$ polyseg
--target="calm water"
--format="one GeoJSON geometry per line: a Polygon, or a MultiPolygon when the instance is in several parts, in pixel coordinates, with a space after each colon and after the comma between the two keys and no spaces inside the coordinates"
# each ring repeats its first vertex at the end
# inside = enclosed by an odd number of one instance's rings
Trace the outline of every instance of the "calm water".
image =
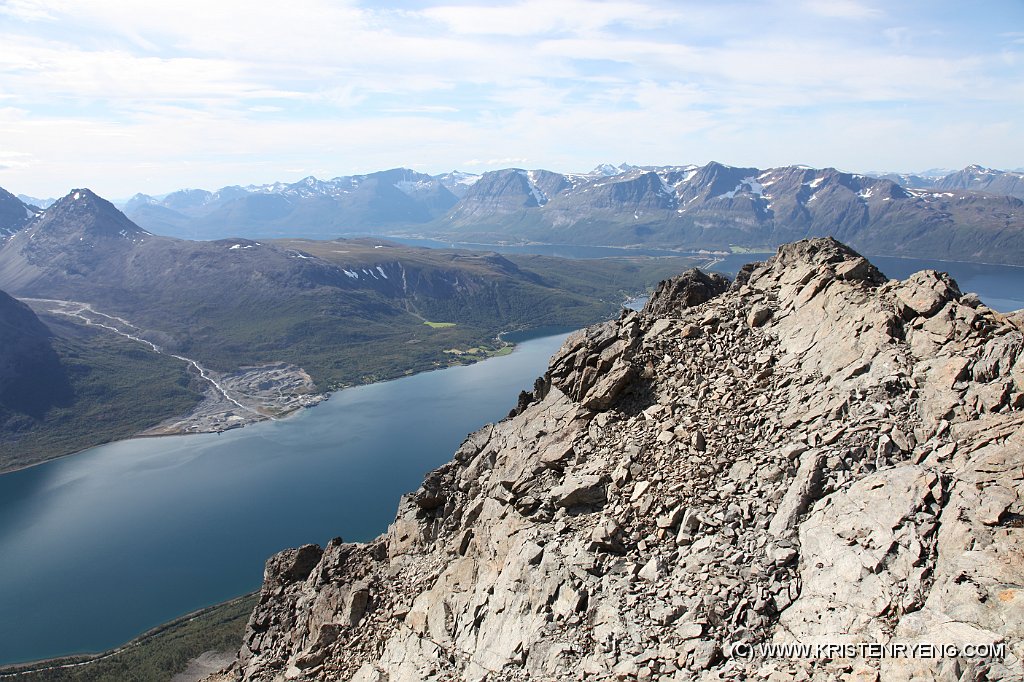
{"type": "Polygon", "coordinates": [[[903,279],[914,272],[924,269],[932,269],[948,272],[957,282],[962,292],[976,292],[985,304],[995,310],[1006,312],[1024,308],[1024,268],[1020,267],[941,261],[925,261],[914,259],[883,257],[871,257],[870,260],[889,277],[903,279]]]}
{"type": "MultiPolygon", "coordinates": [[[[446,461],[467,433],[508,413],[521,389],[531,387],[565,333],[523,341],[511,356],[339,392],[330,401],[280,422],[269,422],[219,434],[125,441],[0,477],[0,664],[112,647],[176,616],[259,587],[266,558],[280,549],[310,542],[323,544],[336,534],[355,541],[376,537],[393,518],[399,495],[417,488],[426,472],[446,461]]],[[[965,291],[976,291],[989,306],[1004,311],[1024,308],[1024,268],[878,257],[870,259],[891,278],[928,268],[948,271],[965,291]]],[[[578,258],[641,254],[633,249],[525,246],[490,249],[578,258]]],[[[746,262],[767,258],[768,254],[728,256],[710,269],[732,274],[746,262]]]]}
{"type": "MultiPolygon", "coordinates": [[[[1024,308],[1024,267],[874,256],[868,259],[890,278],[902,279],[919,270],[930,269],[948,272],[958,283],[963,292],[973,292],[979,294],[985,304],[994,309],[1005,312],[1024,308]]],[[[461,248],[477,250],[491,250],[499,253],[514,254],[520,253],[553,256],[572,259],[584,259],[623,256],[669,256],[700,255],[660,249],[632,249],[609,247],[534,244],[528,245],[507,245],[455,243],[426,239],[385,237],[390,240],[409,245],[431,248],[461,248]]],[[[709,269],[732,276],[746,263],[769,258],[772,253],[730,255],[719,258],[719,262],[709,269]]]]}
{"type": "MultiPolygon", "coordinates": [[[[904,279],[915,272],[926,269],[948,272],[957,282],[962,292],[976,292],[985,304],[995,310],[1006,312],[1024,308],[1024,267],[982,264],[875,256],[868,256],[871,262],[890,278],[904,279]]],[[[769,258],[771,254],[728,255],[710,269],[733,276],[745,263],[769,258]]]]}
{"type": "Polygon", "coordinates": [[[410,238],[385,236],[381,238],[410,246],[445,249],[455,248],[459,249],[492,251],[505,254],[530,254],[572,259],[591,259],[622,256],[684,256],[689,254],[665,249],[625,248],[616,247],[538,244],[522,245],[482,244],[459,242],[451,242],[422,238],[410,238]]]}
{"type": "Polygon", "coordinates": [[[521,342],[510,356],[341,391],[325,403],[281,421],[263,423],[224,433],[123,441],[0,477],[0,664],[112,647],[176,616],[259,587],[265,560],[274,552],[308,542],[323,544],[338,534],[351,541],[371,540],[393,520],[399,496],[418,487],[425,473],[448,460],[466,434],[507,414],[518,394],[546,369],[548,359],[565,337],[564,333],[521,342]]]}

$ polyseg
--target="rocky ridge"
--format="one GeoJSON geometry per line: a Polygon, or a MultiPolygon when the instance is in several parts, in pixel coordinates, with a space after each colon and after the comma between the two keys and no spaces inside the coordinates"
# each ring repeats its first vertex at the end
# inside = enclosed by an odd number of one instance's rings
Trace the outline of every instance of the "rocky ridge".
{"type": "Polygon", "coordinates": [[[369,544],[309,545],[273,556],[237,662],[221,679],[268,680],[457,680],[608,679],[1019,680],[1024,674],[1024,411],[1023,318],[996,314],[942,273],[926,271],[891,282],[869,262],[833,239],[817,239],[784,245],[770,261],[744,268],[730,286],[693,271],[662,285],[645,309],[572,335],[510,418],[469,435],[450,463],[429,474],[420,489],[404,498],[388,532],[369,544]],[[772,657],[758,645],[794,643],[965,643],[1005,645],[1004,655],[986,658],[772,657]],[[753,645],[753,657],[736,656],[736,642],[753,645]]]}

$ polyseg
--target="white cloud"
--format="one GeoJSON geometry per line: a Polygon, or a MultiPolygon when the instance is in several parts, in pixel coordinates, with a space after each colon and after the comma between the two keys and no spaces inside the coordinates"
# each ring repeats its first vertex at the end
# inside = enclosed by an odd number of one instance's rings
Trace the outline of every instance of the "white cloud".
{"type": "MultiPolygon", "coordinates": [[[[531,164],[575,171],[609,159],[683,163],[711,159],[764,165],[833,154],[851,158],[897,150],[922,157],[942,151],[933,134],[940,115],[975,120],[983,132],[1024,106],[1024,78],[1019,78],[1018,33],[999,32],[1006,21],[992,18],[982,41],[957,41],[957,25],[887,5],[885,13],[866,1],[737,2],[520,0],[498,4],[450,2],[420,10],[392,9],[367,3],[295,0],[287,5],[233,1],[138,5],[121,0],[90,0],[88,12],[69,0],[17,0],[0,5],[8,20],[0,33],[0,139],[29,164],[0,173],[0,184],[47,195],[80,183],[82,173],[106,181],[114,194],[273,180],[287,168],[328,168],[333,175],[404,165],[447,170],[462,165],[485,167],[531,164]],[[873,138],[870,144],[850,144],[834,122],[841,118],[873,138]],[[926,129],[904,136],[905,128],[885,126],[886,120],[915,121],[926,129]],[[836,140],[813,136],[826,119],[836,140]]],[[[1000,154],[1024,156],[1023,124],[1013,124],[1000,154]]],[[[916,165],[951,165],[940,159],[916,165]]]]}
{"type": "Polygon", "coordinates": [[[485,160],[473,159],[463,161],[462,165],[473,167],[482,165],[489,166],[500,166],[504,167],[527,163],[528,159],[524,157],[505,157],[501,158],[494,158],[485,160]]]}
{"type": "Polygon", "coordinates": [[[7,151],[0,149],[0,169],[7,170],[20,170],[30,167],[32,163],[32,155],[28,153],[7,151]]]}
{"type": "Polygon", "coordinates": [[[6,15],[22,21],[33,21],[52,20],[56,17],[48,11],[48,3],[34,0],[6,0],[0,4],[0,15],[6,15]]]}
{"type": "Polygon", "coordinates": [[[526,0],[514,4],[498,5],[452,5],[429,8],[420,12],[423,16],[440,22],[456,33],[513,36],[536,36],[557,32],[576,34],[590,33],[618,24],[641,28],[657,27],[681,17],[680,11],[643,3],[609,2],[595,2],[583,0],[526,0]]]}
{"type": "Polygon", "coordinates": [[[434,105],[421,105],[419,106],[400,107],[385,109],[381,110],[385,113],[392,114],[437,114],[456,113],[460,110],[452,106],[434,105]]]}
{"type": "Polygon", "coordinates": [[[807,9],[813,13],[822,16],[831,18],[860,20],[880,18],[884,15],[882,11],[865,3],[854,0],[807,0],[804,4],[807,9]]]}

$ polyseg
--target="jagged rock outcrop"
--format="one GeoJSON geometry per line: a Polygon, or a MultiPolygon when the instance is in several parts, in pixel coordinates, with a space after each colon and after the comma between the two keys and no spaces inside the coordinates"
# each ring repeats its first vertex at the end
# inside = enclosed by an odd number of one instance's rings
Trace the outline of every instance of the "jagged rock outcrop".
{"type": "Polygon", "coordinates": [[[421,489],[405,497],[388,532],[370,543],[301,548],[272,558],[232,678],[251,680],[535,680],[608,679],[1018,680],[1024,672],[1024,367],[1020,318],[996,314],[939,273],[922,272],[904,282],[889,281],[868,262],[833,239],[816,239],[783,246],[774,258],[750,268],[727,291],[691,272],[661,286],[645,309],[571,335],[516,415],[470,435],[449,463],[430,474],[421,489]],[[783,644],[1005,644],[1004,655],[993,657],[786,657],[765,655],[758,645],[783,644]],[[739,657],[736,641],[754,645],[752,658],[739,657]]]}
{"type": "Polygon", "coordinates": [[[645,313],[655,317],[678,317],[681,311],[705,302],[727,290],[729,286],[729,280],[717,273],[708,274],[694,268],[677,277],[661,282],[646,306],[645,313]]]}

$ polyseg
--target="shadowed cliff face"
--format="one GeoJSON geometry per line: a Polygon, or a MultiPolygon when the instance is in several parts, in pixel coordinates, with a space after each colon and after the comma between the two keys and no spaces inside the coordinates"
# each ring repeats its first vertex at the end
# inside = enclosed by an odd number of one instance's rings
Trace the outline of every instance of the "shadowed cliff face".
{"type": "Polygon", "coordinates": [[[39,419],[52,405],[67,404],[71,396],[71,388],[57,354],[50,344],[51,332],[28,307],[0,291],[0,418],[20,414],[39,419]]]}
{"type": "Polygon", "coordinates": [[[0,240],[2,240],[25,226],[35,215],[34,207],[28,206],[8,191],[0,188],[0,240]]]}
{"type": "Polygon", "coordinates": [[[429,474],[420,489],[402,498],[395,521],[384,535],[365,546],[340,541],[283,552],[268,561],[263,589],[235,666],[220,679],[465,680],[631,679],[1012,680],[1024,673],[1024,567],[1021,530],[1024,508],[1024,342],[1019,319],[990,310],[944,275],[927,270],[902,281],[889,281],[864,258],[832,239],[785,244],[769,261],[746,268],[730,288],[692,271],[662,284],[645,310],[575,333],[552,359],[549,370],[510,418],[469,435],[450,463],[429,474]],[[1006,654],[995,659],[857,659],[842,661],[730,656],[736,643],[1007,643],[1006,654]]]}

